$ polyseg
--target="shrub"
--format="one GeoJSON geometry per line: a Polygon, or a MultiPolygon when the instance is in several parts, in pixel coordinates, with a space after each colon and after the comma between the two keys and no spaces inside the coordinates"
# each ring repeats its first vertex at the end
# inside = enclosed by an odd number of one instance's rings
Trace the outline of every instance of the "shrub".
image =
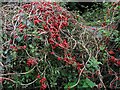
{"type": "MultiPolygon", "coordinates": [[[[104,82],[103,79],[108,73],[111,69],[110,63],[115,63],[116,68],[120,67],[118,59],[114,58],[114,51],[109,51],[105,43],[110,36],[113,29],[109,30],[104,23],[102,29],[95,29],[91,27],[87,26],[78,20],[79,17],[63,8],[56,3],[44,2],[32,2],[27,4],[23,4],[22,6],[17,8],[18,12],[11,13],[10,16],[14,15],[11,20],[5,18],[3,25],[2,36],[2,59],[1,63],[3,72],[1,75],[0,82],[3,82],[3,86],[9,88],[30,88],[34,87],[34,89],[39,87],[43,90],[47,88],[50,89],[61,89],[82,88],[91,88],[95,87],[100,88],[100,84],[104,88],[109,87],[109,82],[112,87],[113,82],[119,80],[119,78],[112,79],[108,80],[108,82],[104,82]],[[97,36],[97,32],[101,33],[102,37],[101,38],[97,36]]],[[[113,74],[109,73],[110,78],[113,74]]]]}

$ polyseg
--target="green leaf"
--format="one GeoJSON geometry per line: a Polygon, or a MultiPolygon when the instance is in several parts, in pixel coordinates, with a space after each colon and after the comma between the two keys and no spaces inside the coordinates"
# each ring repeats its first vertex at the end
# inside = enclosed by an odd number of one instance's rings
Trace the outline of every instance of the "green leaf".
{"type": "Polygon", "coordinates": [[[87,78],[86,78],[84,83],[83,86],[84,87],[88,87],[92,88],[97,85],[89,79],[87,78]]]}
{"type": "Polygon", "coordinates": [[[23,38],[24,37],[18,37],[15,39],[19,42],[21,42],[23,38]]]}
{"type": "Polygon", "coordinates": [[[65,85],[64,89],[69,89],[67,88],[72,86],[77,82],[67,82],[69,83],[65,85]]]}
{"type": "Polygon", "coordinates": [[[7,54],[9,50],[7,50],[3,53],[6,54],[7,54]]]}
{"type": "Polygon", "coordinates": [[[29,71],[29,68],[27,67],[24,68],[26,69],[24,70],[29,71]]]}
{"type": "Polygon", "coordinates": [[[31,52],[34,53],[35,51],[35,49],[32,49],[31,52]]]}
{"type": "Polygon", "coordinates": [[[17,56],[16,52],[13,52],[12,55],[15,60],[17,56]]]}
{"type": "Polygon", "coordinates": [[[100,50],[103,51],[105,48],[105,46],[100,46],[100,50]]]}
{"type": "Polygon", "coordinates": [[[35,47],[31,44],[28,46],[33,49],[35,47]]]}
{"type": "Polygon", "coordinates": [[[116,7],[119,9],[120,9],[120,6],[116,7]]]}
{"type": "Polygon", "coordinates": [[[82,84],[84,85],[81,87],[85,88],[88,88],[89,86],[86,82],[82,84]]]}
{"type": "Polygon", "coordinates": [[[89,61],[88,65],[87,63],[87,68],[92,70],[93,71],[100,69],[99,68],[99,64],[103,64],[102,63],[97,61],[95,57],[92,57],[89,61]]]}
{"type": "Polygon", "coordinates": [[[110,23],[110,20],[108,19],[105,21],[108,23],[110,23]]]}

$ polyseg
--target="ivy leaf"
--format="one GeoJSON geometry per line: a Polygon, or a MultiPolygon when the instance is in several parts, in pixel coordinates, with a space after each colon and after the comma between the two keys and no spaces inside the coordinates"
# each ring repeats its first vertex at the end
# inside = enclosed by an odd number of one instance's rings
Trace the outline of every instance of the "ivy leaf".
{"type": "Polygon", "coordinates": [[[23,38],[23,35],[22,37],[18,37],[16,38],[17,42],[21,42],[23,38]]]}
{"type": "Polygon", "coordinates": [[[6,63],[11,62],[13,59],[14,58],[10,55],[9,54],[6,60],[6,63]]]}
{"type": "Polygon", "coordinates": [[[88,87],[92,88],[97,85],[89,79],[87,78],[86,77],[84,84],[83,82],[83,87],[88,87]]]}
{"type": "Polygon", "coordinates": [[[82,84],[84,85],[81,87],[85,88],[88,88],[89,86],[86,82],[82,84]]]}
{"type": "Polygon", "coordinates": [[[27,67],[24,68],[26,69],[24,70],[29,71],[29,68],[27,67]]]}
{"type": "Polygon", "coordinates": [[[120,6],[116,7],[119,9],[120,9],[120,6]]]}
{"type": "Polygon", "coordinates": [[[64,89],[67,89],[75,84],[77,82],[67,82],[69,83],[65,85],[64,89]]]}
{"type": "Polygon", "coordinates": [[[35,47],[31,44],[28,46],[33,49],[35,47]]]}
{"type": "Polygon", "coordinates": [[[9,50],[7,50],[3,53],[6,54],[7,54],[9,50]]]}
{"type": "Polygon", "coordinates": [[[105,46],[100,46],[100,50],[102,51],[105,50],[105,46]]]}
{"type": "Polygon", "coordinates": [[[89,67],[93,67],[96,71],[99,67],[99,64],[103,64],[102,63],[97,61],[93,56],[89,61],[89,65],[88,63],[89,67]]]}

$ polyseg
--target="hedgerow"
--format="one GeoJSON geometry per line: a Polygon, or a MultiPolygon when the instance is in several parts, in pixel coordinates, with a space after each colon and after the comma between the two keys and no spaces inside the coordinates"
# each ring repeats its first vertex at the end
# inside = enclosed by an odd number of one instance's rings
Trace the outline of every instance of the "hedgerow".
{"type": "MultiPolygon", "coordinates": [[[[14,10],[6,10],[10,5],[1,7],[1,13],[3,14],[1,22],[2,22],[1,40],[2,40],[1,48],[2,48],[1,52],[2,60],[0,61],[1,69],[0,81],[3,85],[4,88],[22,89],[25,88],[35,88],[33,89],[39,88],[42,90],[48,89],[52,90],[53,88],[57,90],[63,89],[82,88],[120,88],[120,75],[119,71],[120,63],[119,55],[120,53],[119,32],[117,29],[116,24],[113,23],[116,18],[115,14],[120,8],[119,3],[113,3],[109,4],[112,5],[110,9],[106,10],[107,14],[104,14],[108,17],[106,21],[100,21],[100,27],[96,27],[90,26],[84,22],[80,18],[80,16],[67,10],[59,5],[58,3],[42,2],[31,2],[31,3],[20,5],[22,6],[13,6],[12,9],[14,10]],[[116,45],[113,48],[113,44],[116,45]]],[[[82,18],[87,20],[87,17],[82,18]]],[[[98,25],[98,22],[93,23],[98,25]]]]}

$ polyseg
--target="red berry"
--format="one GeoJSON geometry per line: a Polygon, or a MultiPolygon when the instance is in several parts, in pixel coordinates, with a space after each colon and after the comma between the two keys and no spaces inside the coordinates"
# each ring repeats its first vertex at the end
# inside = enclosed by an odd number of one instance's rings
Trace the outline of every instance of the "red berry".
{"type": "Polygon", "coordinates": [[[58,56],[57,60],[61,60],[60,56],[59,58],[58,56]]]}
{"type": "Polygon", "coordinates": [[[0,81],[1,85],[4,80],[1,76],[0,78],[0,81]]]}
{"type": "Polygon", "coordinates": [[[114,62],[116,62],[116,58],[113,56],[112,55],[110,59],[109,57],[109,61],[114,62]]]}
{"type": "Polygon", "coordinates": [[[110,50],[108,53],[111,55],[114,55],[115,54],[114,51],[110,50]]]}
{"type": "Polygon", "coordinates": [[[46,78],[44,77],[40,80],[40,84],[41,82],[43,84],[46,80],[46,78]]]}
{"type": "Polygon", "coordinates": [[[58,39],[56,40],[61,41],[61,38],[59,37],[56,38],[58,39]]]}
{"type": "Polygon", "coordinates": [[[47,86],[46,84],[42,84],[41,88],[40,89],[40,90],[44,90],[48,87],[47,86]]]}
{"type": "Polygon", "coordinates": [[[10,40],[10,44],[14,43],[13,42],[13,40],[10,40]]]}
{"type": "Polygon", "coordinates": [[[39,73],[37,76],[38,80],[40,77],[39,73]]]}
{"type": "Polygon", "coordinates": [[[26,49],[26,45],[25,45],[21,48],[26,49]]]}
{"type": "Polygon", "coordinates": [[[27,38],[27,35],[24,35],[24,40],[28,39],[27,38]]]}
{"type": "Polygon", "coordinates": [[[105,21],[103,24],[102,22],[102,27],[106,26],[106,25],[105,21]]]}
{"type": "Polygon", "coordinates": [[[116,63],[119,67],[120,65],[120,61],[119,59],[116,63]]]}
{"type": "Polygon", "coordinates": [[[77,70],[80,70],[83,66],[83,64],[77,63],[77,70]]]}
{"type": "Polygon", "coordinates": [[[37,60],[34,58],[28,58],[27,60],[27,64],[28,66],[32,66],[37,64],[37,60]]]}
{"type": "Polygon", "coordinates": [[[50,54],[54,55],[56,53],[52,52],[50,54]]]}
{"type": "Polygon", "coordinates": [[[43,21],[40,20],[34,20],[34,24],[36,25],[40,23],[41,22],[43,21]]]}

